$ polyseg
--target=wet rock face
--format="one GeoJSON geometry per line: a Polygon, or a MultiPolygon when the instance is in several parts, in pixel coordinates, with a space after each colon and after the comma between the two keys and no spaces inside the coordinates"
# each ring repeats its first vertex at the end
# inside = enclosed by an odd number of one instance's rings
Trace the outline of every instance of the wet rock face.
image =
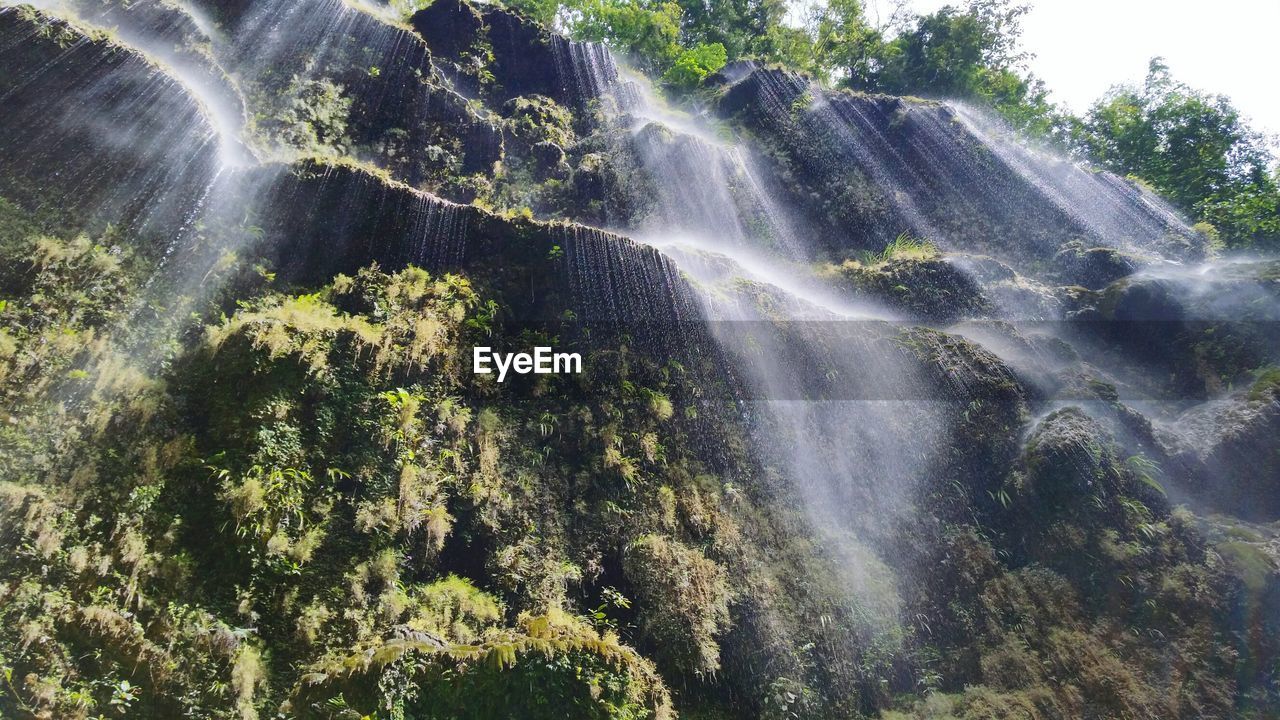
{"type": "Polygon", "coordinates": [[[553,37],[515,13],[507,10],[490,9],[485,18],[488,25],[488,40],[494,56],[494,72],[501,86],[501,94],[511,96],[538,93],[565,101],[570,101],[568,82],[557,70],[553,37]]]}
{"type": "Polygon", "coordinates": [[[1139,281],[1115,283],[1106,289],[1102,306],[1108,320],[1122,321],[1145,321],[1162,322],[1179,321],[1187,318],[1188,312],[1169,284],[1159,281],[1139,281]]]}
{"type": "Polygon", "coordinates": [[[354,167],[306,161],[283,168],[268,168],[251,172],[245,181],[261,185],[256,212],[265,233],[259,248],[278,268],[281,279],[300,284],[315,283],[339,273],[352,273],[372,263],[392,271],[412,265],[434,272],[464,272],[490,288],[522,300],[509,310],[508,320],[536,325],[558,320],[567,308],[602,332],[611,327],[634,331],[638,338],[688,340],[689,325],[697,316],[688,285],[677,276],[669,259],[623,237],[581,226],[548,224],[497,215],[472,206],[455,204],[354,167]]]}
{"type": "Polygon", "coordinates": [[[253,7],[260,0],[192,0],[192,5],[207,13],[213,20],[229,30],[235,28],[251,11],[253,7]]]}
{"type": "Polygon", "coordinates": [[[718,110],[757,131],[783,175],[797,186],[796,200],[829,223],[825,229],[837,246],[876,250],[904,231],[934,240],[950,250],[1014,257],[1023,260],[1044,258],[1082,229],[980,145],[942,105],[899,98],[818,91],[800,75],[778,70],[756,70],[724,89],[718,110]]]}
{"type": "Polygon", "coordinates": [[[490,5],[479,7],[465,0],[439,0],[411,17],[410,24],[425,40],[439,60],[451,66],[455,77],[498,104],[522,95],[542,95],[577,108],[599,92],[604,84],[616,79],[616,70],[610,57],[601,50],[554,35],[515,12],[490,5]],[[570,62],[574,55],[588,62],[570,62]],[[583,72],[594,76],[582,77],[583,72]]]}
{"type": "Polygon", "coordinates": [[[1105,247],[1089,247],[1078,241],[1071,241],[1053,256],[1054,273],[1063,285],[1077,285],[1092,289],[1100,289],[1133,273],[1141,263],[1139,259],[1116,249],[1105,247]]]}
{"type": "Polygon", "coordinates": [[[1280,372],[1274,369],[1261,376],[1248,390],[1189,412],[1179,419],[1179,435],[1172,453],[1182,464],[1191,469],[1192,491],[1214,508],[1251,521],[1268,522],[1280,519],[1280,384],[1280,372]]]}
{"type": "Polygon", "coordinates": [[[945,445],[950,450],[942,460],[941,471],[929,481],[934,488],[944,487],[951,479],[968,487],[976,497],[984,497],[997,486],[1018,454],[1019,430],[1024,423],[1033,394],[1012,369],[998,357],[979,345],[961,336],[931,329],[917,327],[902,331],[898,339],[907,357],[920,366],[920,391],[924,397],[948,398],[953,410],[945,445]]]}
{"type": "Polygon", "coordinates": [[[91,37],[75,26],[25,8],[0,8],[0,61],[6,70],[0,74],[0,126],[0,189],[6,197],[79,215],[87,226],[97,219],[126,225],[143,218],[160,231],[174,228],[203,194],[217,164],[218,136],[203,108],[175,78],[165,73],[140,53],[100,37],[91,37]]]}
{"type": "Polygon", "coordinates": [[[943,250],[1001,257],[1020,271],[1059,271],[1063,282],[1097,288],[1131,273],[1138,263],[1119,251],[1091,251],[1095,247],[1134,245],[1168,257],[1188,258],[1200,256],[1204,239],[1187,230],[1170,210],[1116,176],[1088,171],[1070,162],[1047,162],[1009,139],[1007,131],[975,110],[960,104],[822,90],[802,75],[784,70],[737,67],[722,75],[717,110],[750,128],[792,193],[792,200],[824,223],[823,231],[831,250],[879,249],[903,232],[935,241],[943,250]]]}
{"type": "Polygon", "coordinates": [[[414,28],[440,58],[457,63],[463,54],[471,51],[485,39],[485,24],[479,10],[464,0],[438,0],[412,16],[411,23],[414,28]]]}
{"type": "Polygon", "coordinates": [[[1277,323],[1277,290],[1273,263],[1239,263],[1222,267],[1154,266],[1115,282],[1096,292],[1078,286],[1058,289],[1072,327],[1079,337],[1100,341],[1095,351],[1116,354],[1111,359],[1125,365],[1146,365],[1148,378],[1162,391],[1180,400],[1206,399],[1251,381],[1250,372],[1280,360],[1280,327],[1277,323]]]}
{"type": "Polygon", "coordinates": [[[1064,303],[1056,289],[1044,283],[1018,273],[1012,267],[992,257],[966,254],[947,255],[948,261],[956,268],[977,283],[996,316],[1014,320],[1032,321],[1055,320],[1061,317],[1064,311],[1064,303]]]}
{"type": "Polygon", "coordinates": [[[1076,408],[1068,408],[1049,415],[1036,428],[1028,441],[1023,460],[1028,481],[1024,491],[1036,497],[1036,502],[1050,508],[1073,505],[1081,498],[1099,492],[1115,492],[1115,479],[1112,468],[1116,460],[1104,443],[1105,433],[1096,422],[1076,408]]]}

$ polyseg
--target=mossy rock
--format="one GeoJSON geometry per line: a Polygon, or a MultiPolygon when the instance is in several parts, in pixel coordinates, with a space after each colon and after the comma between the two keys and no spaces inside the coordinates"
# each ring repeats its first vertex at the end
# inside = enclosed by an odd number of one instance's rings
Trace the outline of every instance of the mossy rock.
{"type": "Polygon", "coordinates": [[[1102,341],[1100,348],[1111,353],[1110,362],[1138,370],[1137,377],[1146,381],[1147,389],[1180,402],[1209,399],[1250,380],[1249,372],[1280,360],[1280,311],[1276,311],[1279,285],[1266,278],[1271,265],[1244,263],[1201,273],[1186,269],[1155,268],[1114,282],[1098,292],[1078,287],[1059,288],[1058,293],[1067,309],[1067,318],[1084,336],[1102,341]]]}
{"type": "Polygon", "coordinates": [[[1077,408],[1069,407],[1049,414],[1036,426],[1027,442],[1022,461],[1025,471],[1019,492],[1034,500],[1030,502],[1045,513],[1083,505],[1093,496],[1110,497],[1118,493],[1118,461],[1110,444],[1110,438],[1096,421],[1077,408]]]}
{"type": "Polygon", "coordinates": [[[975,279],[943,257],[892,257],[886,260],[868,264],[858,261],[847,261],[841,264],[823,268],[822,274],[841,286],[879,301],[914,318],[935,322],[949,322],[964,318],[985,317],[993,310],[975,279]]]}
{"type": "Polygon", "coordinates": [[[672,720],[674,714],[666,687],[650,663],[609,635],[602,636],[579,620],[554,611],[544,616],[523,616],[517,628],[491,633],[479,643],[445,644],[416,640],[392,640],[349,658],[333,669],[323,668],[309,674],[295,690],[287,708],[299,718],[343,717],[334,710],[356,711],[367,716],[389,707],[407,717],[430,719],[474,719],[517,717],[542,720],[570,717],[588,720],[672,720]]]}
{"type": "Polygon", "coordinates": [[[974,279],[980,286],[983,294],[997,315],[1014,320],[1032,321],[1055,320],[1061,317],[1064,310],[1063,300],[1053,288],[1019,273],[1009,265],[989,256],[962,254],[950,254],[946,257],[954,266],[974,279]]]}
{"type": "Polygon", "coordinates": [[[1197,407],[1181,416],[1173,430],[1179,437],[1172,452],[1194,472],[1192,483],[1193,492],[1219,510],[1232,513],[1249,520],[1268,521],[1280,519],[1280,446],[1276,443],[1280,435],[1280,371],[1273,367],[1259,374],[1251,386],[1224,399],[1197,407]]]}
{"type": "Polygon", "coordinates": [[[1081,241],[1076,240],[1068,243],[1053,256],[1052,265],[1054,272],[1061,283],[1067,285],[1079,285],[1093,289],[1100,289],[1120,279],[1132,275],[1144,260],[1140,257],[1114,248],[1101,246],[1090,246],[1081,241]]]}
{"type": "Polygon", "coordinates": [[[543,142],[550,142],[563,148],[572,144],[576,140],[573,128],[574,115],[561,104],[550,98],[540,95],[528,95],[511,99],[502,106],[502,114],[509,122],[513,133],[516,138],[527,145],[533,145],[543,142]]]}

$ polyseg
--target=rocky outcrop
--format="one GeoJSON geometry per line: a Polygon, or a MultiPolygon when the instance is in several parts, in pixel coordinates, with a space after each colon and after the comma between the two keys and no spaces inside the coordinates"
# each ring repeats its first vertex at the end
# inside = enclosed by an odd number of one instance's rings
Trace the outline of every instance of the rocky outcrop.
{"type": "Polygon", "coordinates": [[[1280,330],[1277,299],[1280,294],[1274,262],[1246,262],[1199,268],[1159,266],[1117,281],[1096,292],[1078,288],[1063,288],[1060,294],[1068,310],[1069,328],[1079,340],[1096,344],[1094,350],[1103,354],[1117,366],[1155,368],[1157,372],[1148,374],[1149,388],[1181,400],[1212,398],[1247,380],[1249,372],[1280,360],[1280,330]]]}
{"type": "Polygon", "coordinates": [[[441,59],[459,64],[467,53],[483,51],[486,26],[481,10],[465,0],[447,0],[443,2],[434,2],[413,16],[411,22],[416,31],[441,59]]]}
{"type": "MultiPolygon", "coordinates": [[[[794,200],[825,221],[824,231],[833,250],[865,249],[876,251],[904,231],[936,242],[943,250],[998,256],[1021,269],[1039,267],[1079,238],[1091,238],[1096,244],[1130,242],[1129,235],[1171,254],[1187,254],[1191,240],[1169,245],[1166,235],[1184,233],[1166,211],[1130,212],[1114,224],[1099,225],[1084,204],[1106,202],[1132,211],[1134,190],[1067,164],[1041,173],[1014,149],[1010,140],[983,136],[966,109],[923,100],[820,90],[808,77],[781,69],[737,68],[723,76],[717,109],[749,128],[768,154],[784,183],[794,188],[794,200]]],[[[1081,273],[1116,279],[1115,257],[1085,256],[1081,273]]]]}
{"type": "Polygon", "coordinates": [[[1092,289],[1100,289],[1133,273],[1143,263],[1143,259],[1134,257],[1116,249],[1107,247],[1089,247],[1078,241],[1071,241],[1054,255],[1053,260],[1054,271],[1060,284],[1081,286],[1092,289]]]}
{"type": "Polygon", "coordinates": [[[970,275],[957,268],[944,257],[892,258],[878,262],[849,261],[826,269],[824,274],[839,285],[856,294],[869,296],[911,317],[932,322],[949,322],[965,318],[984,317],[992,311],[992,305],[984,296],[981,287],[970,275]]]}
{"type": "Polygon", "coordinates": [[[1280,371],[1274,368],[1265,372],[1246,390],[1195,408],[1182,415],[1169,429],[1172,439],[1170,453],[1191,472],[1190,482],[1193,493],[1202,501],[1221,511],[1249,520],[1267,522],[1280,519],[1280,453],[1277,449],[1277,440],[1280,436],[1280,371]]]}
{"type": "MultiPolygon", "coordinates": [[[[622,119],[602,130],[583,104],[616,78],[600,48],[568,42],[498,6],[436,0],[405,28],[338,0],[217,5],[263,135],[295,133],[288,161],[225,168],[200,186],[220,144],[200,102],[138,52],[28,11],[0,11],[1,82],[0,194],[32,208],[117,213],[132,224],[104,241],[26,238],[0,316],[0,369],[36,378],[65,342],[105,353],[115,329],[98,320],[124,291],[121,264],[150,284],[137,307],[171,314],[207,339],[165,349],[155,372],[98,377],[66,361],[41,380],[81,394],[51,398],[45,415],[10,409],[0,450],[40,448],[40,466],[66,465],[65,479],[0,483],[2,553],[0,650],[20,668],[0,704],[57,696],[50,718],[107,704],[123,676],[139,681],[138,709],[161,717],[205,715],[237,705],[241,714],[413,713],[562,716],[569,705],[659,718],[669,710],[668,686],[688,716],[890,717],[898,698],[937,688],[934,704],[973,716],[1230,717],[1234,677],[1272,682],[1266,670],[1235,665],[1226,632],[1270,633],[1270,620],[1222,624],[1237,573],[1260,614],[1274,608],[1274,565],[1216,535],[1219,560],[1163,494],[1190,486],[1209,507],[1270,514],[1280,413],[1275,376],[1162,427],[1131,408],[1118,375],[1168,376],[1139,343],[1177,350],[1170,366],[1239,377],[1265,359],[1265,333],[1227,354],[1221,325],[1189,332],[1212,309],[1275,308],[1275,268],[1210,284],[1153,273],[1154,257],[1111,246],[952,108],[920,100],[819,92],[803,76],[739,65],[722,70],[720,107],[763,143],[778,177],[743,192],[757,169],[732,146],[622,119]],[[660,251],[593,226],[533,219],[557,192],[562,214],[614,228],[616,219],[666,221],[703,202],[698,230],[726,231],[728,255],[684,248],[660,251]],[[466,371],[470,347],[560,344],[588,355],[584,373],[499,383],[466,371]],[[125,385],[123,404],[93,411],[83,455],[68,454],[46,427],[78,420],[108,381],[125,385]],[[814,244],[771,212],[775,180],[815,215],[814,244]],[[807,253],[759,272],[733,250],[793,240],[807,253]],[[163,229],[163,260],[130,256],[138,217],[163,229]],[[806,281],[821,258],[838,294],[768,282],[793,270],[806,281]],[[868,319],[840,304],[854,294],[888,305],[905,323],[868,319]],[[1104,363],[1084,341],[1088,317],[1115,327],[1087,336],[1133,364],[1104,363]],[[1148,319],[1179,332],[1177,341],[1126,326],[1148,319]],[[1006,321],[1054,319],[1065,308],[1077,321],[1071,329],[1006,321]],[[971,252],[941,252],[903,230],[971,252]],[[198,304],[149,302],[205,292],[198,304]]],[[[1276,656],[1251,635],[1251,657],[1268,664],[1276,656]]],[[[138,0],[137,19],[169,6],[138,0]]]]}
{"type": "Polygon", "coordinates": [[[617,80],[617,69],[608,53],[600,46],[574,42],[552,33],[512,11],[495,5],[476,6],[467,0],[438,0],[411,17],[410,23],[443,62],[450,66],[452,76],[471,90],[484,95],[497,105],[522,95],[544,95],[564,104],[579,107],[617,80]]]}
{"type": "Polygon", "coordinates": [[[352,165],[312,160],[291,166],[260,169],[254,182],[262,188],[257,213],[263,224],[262,252],[272,259],[281,275],[293,282],[314,282],[375,263],[391,271],[411,264],[435,272],[463,272],[501,293],[524,300],[510,309],[512,323],[543,323],[558,320],[569,309],[584,323],[601,330],[630,328],[644,337],[677,340],[698,317],[689,290],[667,258],[628,239],[591,228],[501,216],[472,206],[455,204],[352,165]]]}
{"type": "Polygon", "coordinates": [[[233,160],[249,161],[249,150],[240,145],[240,138],[248,122],[246,107],[236,84],[213,53],[214,32],[183,5],[165,0],[66,0],[67,6],[75,12],[77,20],[96,28],[105,28],[122,43],[145,53],[162,64],[166,71],[178,78],[189,92],[197,96],[222,136],[222,141],[230,146],[223,150],[234,155],[233,160]]]}
{"type": "Polygon", "coordinates": [[[205,108],[188,91],[182,83],[135,50],[77,26],[24,7],[0,8],[0,59],[6,70],[0,77],[0,121],[6,129],[0,136],[0,194],[35,208],[43,208],[58,216],[70,216],[83,227],[105,222],[150,228],[162,243],[204,197],[219,162],[219,135],[205,108]]]}
{"type": "Polygon", "coordinates": [[[989,492],[1001,481],[1017,454],[1019,446],[1018,434],[1037,395],[1010,366],[986,349],[959,335],[926,328],[909,328],[900,331],[896,340],[903,354],[919,366],[914,398],[945,399],[948,407],[947,439],[943,442],[946,452],[941,464],[942,470],[927,484],[936,488],[952,480],[968,488],[974,502],[983,503],[990,498],[989,492]]]}
{"type": "Polygon", "coordinates": [[[1093,420],[1076,408],[1068,408],[1051,414],[1038,424],[1028,441],[1023,460],[1026,480],[1019,486],[1019,492],[1030,498],[1028,502],[1044,513],[1056,513],[1067,507],[1082,504],[1082,500],[1094,494],[1105,498],[1118,495],[1123,477],[1116,469],[1117,460],[1105,434],[1093,420]]]}

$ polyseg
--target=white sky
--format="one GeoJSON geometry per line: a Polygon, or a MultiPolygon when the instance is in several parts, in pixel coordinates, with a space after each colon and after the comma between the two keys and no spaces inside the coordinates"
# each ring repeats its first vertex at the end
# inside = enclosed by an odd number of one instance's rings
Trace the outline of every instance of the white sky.
{"type": "MultiPolygon", "coordinates": [[[[1113,84],[1141,82],[1150,57],[1164,56],[1174,78],[1202,90],[1227,95],[1257,129],[1280,134],[1280,0],[1025,0],[1032,10],[1023,18],[1022,48],[1036,55],[1029,63],[1030,69],[1045,82],[1056,101],[1082,113],[1113,84]]],[[[887,21],[893,0],[867,0],[868,16],[875,22],[877,12],[887,21]]],[[[948,4],[947,0],[907,0],[914,12],[927,13],[948,4]]],[[[951,4],[961,5],[963,0],[951,0],[951,4]]]]}

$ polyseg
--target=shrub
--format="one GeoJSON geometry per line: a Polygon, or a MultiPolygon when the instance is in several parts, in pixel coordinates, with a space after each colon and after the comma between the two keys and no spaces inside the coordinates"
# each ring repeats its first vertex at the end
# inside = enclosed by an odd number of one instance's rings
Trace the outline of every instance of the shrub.
{"type": "Polygon", "coordinates": [[[704,43],[681,51],[670,68],[663,75],[663,81],[670,86],[679,90],[686,91],[700,86],[707,77],[721,69],[727,63],[727,52],[721,43],[704,43]]]}

